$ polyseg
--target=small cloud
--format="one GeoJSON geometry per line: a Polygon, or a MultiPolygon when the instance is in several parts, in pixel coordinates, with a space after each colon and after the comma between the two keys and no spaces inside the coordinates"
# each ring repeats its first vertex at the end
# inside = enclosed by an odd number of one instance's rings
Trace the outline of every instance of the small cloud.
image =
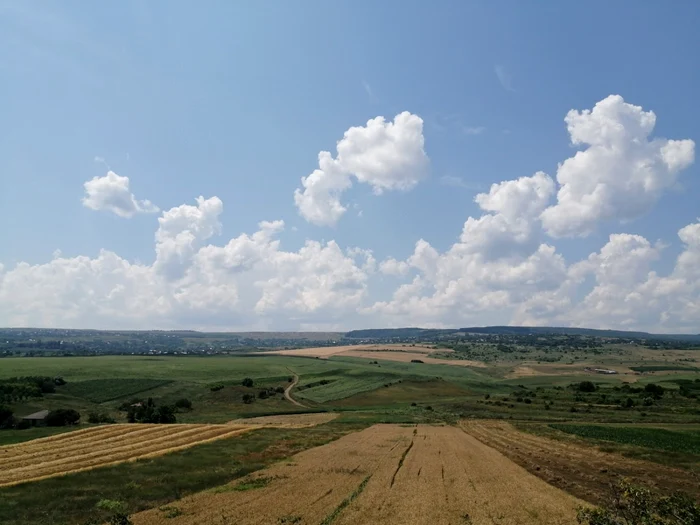
{"type": "Polygon", "coordinates": [[[129,187],[129,178],[120,176],[110,170],[104,177],[96,177],[84,183],[85,196],[82,200],[84,206],[90,209],[98,211],[108,211],[124,218],[129,218],[139,213],[157,213],[160,209],[148,200],[137,200],[129,187]]]}
{"type": "Polygon", "coordinates": [[[62,253],[60,249],[57,249],[53,251],[52,256],[53,259],[57,259],[61,257],[62,253]]]}
{"type": "Polygon", "coordinates": [[[369,98],[372,103],[376,103],[378,100],[371,87],[367,81],[363,79],[362,83],[363,87],[369,98]]]}
{"type": "Polygon", "coordinates": [[[502,132],[503,135],[509,135],[511,134],[511,130],[509,129],[503,129],[502,132]]]}
{"type": "Polygon", "coordinates": [[[359,210],[357,214],[357,217],[361,218],[362,216],[363,218],[363,210],[359,210]]]}
{"type": "Polygon", "coordinates": [[[463,132],[468,135],[479,135],[483,133],[486,129],[486,128],[482,126],[477,126],[479,127],[465,127],[463,128],[463,132]]]}
{"type": "Polygon", "coordinates": [[[515,92],[513,85],[513,80],[512,75],[508,72],[504,66],[500,65],[496,65],[494,68],[495,73],[502,87],[508,91],[515,92]]]}
{"type": "Polygon", "coordinates": [[[298,231],[298,228],[296,226],[292,226],[291,229],[291,231],[296,232],[298,231]]]}
{"type": "Polygon", "coordinates": [[[444,176],[440,177],[439,181],[441,185],[445,186],[461,188],[470,190],[474,190],[478,191],[484,189],[482,184],[476,183],[471,183],[466,181],[460,177],[449,175],[444,176]]]}

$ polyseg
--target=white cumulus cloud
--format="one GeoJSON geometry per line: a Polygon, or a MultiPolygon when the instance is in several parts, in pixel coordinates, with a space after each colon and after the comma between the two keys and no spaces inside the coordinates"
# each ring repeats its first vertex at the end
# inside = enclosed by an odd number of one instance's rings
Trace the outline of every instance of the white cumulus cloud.
{"type": "Polygon", "coordinates": [[[294,199],[301,215],[308,221],[318,225],[333,226],[348,209],[340,201],[342,193],[351,187],[353,176],[358,182],[370,185],[376,195],[393,190],[409,190],[427,175],[428,158],[424,150],[423,119],[408,112],[403,112],[395,117],[394,122],[388,122],[381,116],[368,121],[365,127],[352,127],[345,132],[344,136],[337,144],[337,156],[333,158],[332,153],[325,151],[319,152],[319,168],[308,176],[301,179],[303,189],[295,190],[294,199]]]}
{"type": "Polygon", "coordinates": [[[157,213],[160,209],[148,200],[138,200],[130,190],[128,177],[119,175],[110,170],[104,177],[96,177],[84,183],[85,195],[82,200],[83,206],[98,211],[109,211],[121,217],[128,218],[140,213],[157,213]]]}
{"type": "Polygon", "coordinates": [[[628,221],[648,212],[664,192],[676,184],[679,172],[694,162],[694,142],[690,140],[649,139],[656,122],[656,114],[628,103],[619,95],[611,95],[596,104],[592,110],[570,111],[565,119],[573,145],[583,145],[588,147],[561,163],[557,172],[557,180],[560,184],[556,204],[543,211],[542,220],[547,232],[553,237],[582,236],[589,235],[600,221],[611,220],[628,221]]]}

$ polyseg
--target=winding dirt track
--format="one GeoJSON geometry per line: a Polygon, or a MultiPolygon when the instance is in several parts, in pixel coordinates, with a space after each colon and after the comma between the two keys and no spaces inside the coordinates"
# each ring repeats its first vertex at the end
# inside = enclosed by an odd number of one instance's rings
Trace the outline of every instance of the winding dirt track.
{"type": "Polygon", "coordinates": [[[295,373],[290,370],[293,374],[293,380],[291,384],[285,389],[284,394],[285,398],[289,401],[298,406],[305,408],[307,407],[293,398],[291,396],[291,390],[298,384],[299,380],[299,376],[295,373]]]}
{"type": "Polygon", "coordinates": [[[457,427],[376,425],[361,432],[348,435],[334,442],[296,455],[288,462],[276,465],[216,490],[194,495],[172,504],[182,514],[169,519],[164,511],[154,509],[132,516],[135,525],[203,525],[213,523],[245,525],[279,524],[340,525],[386,524],[395,525],[431,524],[516,525],[567,525],[575,523],[575,509],[582,502],[537,478],[457,427]]]}
{"type": "Polygon", "coordinates": [[[91,428],[7,446],[0,447],[0,487],[13,485],[140,459],[157,456],[240,434],[261,427],[257,425],[174,424],[170,425],[130,424],[118,424],[91,428]]]}

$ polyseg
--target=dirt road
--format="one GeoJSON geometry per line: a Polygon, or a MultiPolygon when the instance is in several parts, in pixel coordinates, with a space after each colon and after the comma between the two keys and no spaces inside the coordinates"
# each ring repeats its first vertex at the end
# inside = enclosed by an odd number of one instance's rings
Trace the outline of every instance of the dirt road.
{"type": "Polygon", "coordinates": [[[290,370],[293,374],[293,381],[287,387],[284,392],[284,395],[286,399],[296,405],[305,408],[309,408],[304,405],[291,397],[291,391],[297,384],[299,380],[299,376],[290,370]]]}
{"type": "Polygon", "coordinates": [[[288,462],[281,463],[216,490],[194,495],[171,504],[181,514],[173,519],[157,508],[132,516],[135,525],[202,525],[212,523],[251,525],[294,523],[300,525],[366,525],[379,523],[393,525],[441,524],[504,525],[570,525],[575,523],[575,508],[582,502],[539,479],[457,427],[377,425],[363,431],[348,435],[334,442],[296,455],[288,462]]]}

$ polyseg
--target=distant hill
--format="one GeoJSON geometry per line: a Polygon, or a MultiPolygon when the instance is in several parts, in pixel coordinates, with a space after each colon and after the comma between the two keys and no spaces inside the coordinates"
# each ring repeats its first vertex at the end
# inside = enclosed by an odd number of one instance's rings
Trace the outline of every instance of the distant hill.
{"type": "Polygon", "coordinates": [[[608,330],[582,328],[558,327],[495,326],[487,326],[485,327],[470,327],[450,329],[425,329],[417,327],[386,329],[353,330],[345,334],[345,339],[389,339],[412,338],[428,338],[460,333],[495,335],[573,335],[599,337],[638,339],[673,340],[684,341],[700,341],[700,334],[654,334],[638,331],[608,330]]]}

